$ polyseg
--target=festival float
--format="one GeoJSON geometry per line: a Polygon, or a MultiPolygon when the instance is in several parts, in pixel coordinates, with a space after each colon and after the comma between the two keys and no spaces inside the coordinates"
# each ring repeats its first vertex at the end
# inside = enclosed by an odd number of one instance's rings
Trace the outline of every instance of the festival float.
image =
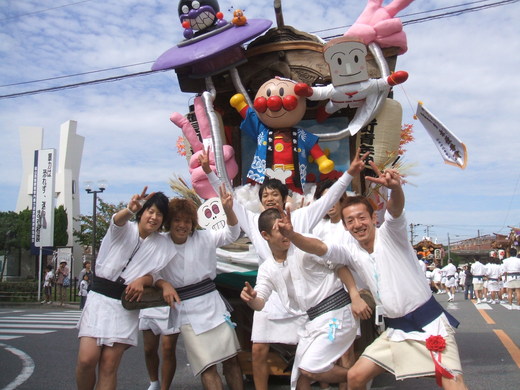
{"type": "MultiPolygon", "coordinates": [[[[227,17],[221,12],[217,0],[193,1],[180,0],[178,7],[180,24],[184,30],[184,39],[162,54],[152,66],[152,70],[174,70],[182,92],[187,94],[187,113],[172,113],[170,121],[182,130],[183,136],[178,142],[178,150],[186,156],[192,188],[180,178],[172,181],[172,187],[177,193],[192,197],[200,206],[199,215],[202,227],[217,228],[222,223],[218,216],[218,200],[199,163],[198,156],[209,148],[210,165],[241,202],[254,211],[260,211],[257,186],[267,177],[278,178],[292,190],[292,207],[305,203],[312,195],[317,182],[327,179],[335,179],[347,170],[357,148],[369,153],[369,158],[381,169],[401,166],[402,145],[413,139],[410,126],[402,126],[402,106],[392,98],[392,87],[406,81],[408,73],[396,70],[397,57],[407,51],[406,37],[401,22],[395,15],[413,0],[395,0],[383,7],[381,0],[368,0],[367,6],[352,26],[340,37],[325,42],[316,36],[284,24],[281,0],[275,0],[273,5],[275,24],[269,19],[257,19],[238,9],[227,17]]],[[[232,245],[218,250],[218,287],[234,307],[233,318],[239,324],[237,331],[244,352],[241,358],[244,374],[250,374],[249,359],[252,311],[240,301],[239,294],[246,280],[254,286],[258,261],[254,248],[245,236],[232,245]]],[[[384,211],[386,194],[365,182],[364,176],[372,172],[368,164],[365,172],[353,181],[351,191],[369,196],[379,212],[384,211]]],[[[291,349],[277,348],[271,355],[271,374],[282,375],[290,371],[291,349]]],[[[370,322],[362,332],[368,343],[376,336],[373,326],[370,322]]]]}

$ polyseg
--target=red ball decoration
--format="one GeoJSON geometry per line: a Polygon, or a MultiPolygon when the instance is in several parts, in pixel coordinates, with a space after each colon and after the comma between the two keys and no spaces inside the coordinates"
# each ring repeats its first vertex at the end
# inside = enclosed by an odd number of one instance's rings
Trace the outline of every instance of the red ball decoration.
{"type": "Polygon", "coordinates": [[[297,106],[298,105],[298,101],[296,97],[293,95],[289,95],[284,97],[283,98],[283,106],[285,110],[290,111],[294,110],[297,106]]]}
{"type": "Polygon", "coordinates": [[[256,111],[260,113],[264,113],[267,109],[267,100],[264,98],[266,97],[259,97],[255,99],[254,104],[253,104],[256,111]]]}
{"type": "Polygon", "coordinates": [[[282,107],[283,103],[281,97],[279,96],[270,96],[267,100],[267,106],[270,110],[275,112],[279,111],[282,107]]]}

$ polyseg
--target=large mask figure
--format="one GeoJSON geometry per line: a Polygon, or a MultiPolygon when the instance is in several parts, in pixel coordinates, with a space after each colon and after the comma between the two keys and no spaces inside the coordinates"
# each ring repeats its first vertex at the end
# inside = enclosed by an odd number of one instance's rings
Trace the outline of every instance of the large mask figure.
{"type": "Polygon", "coordinates": [[[324,174],[330,173],[334,168],[334,162],[326,157],[318,144],[318,137],[302,129],[294,127],[302,120],[306,110],[306,99],[295,92],[296,83],[292,80],[277,77],[266,82],[260,87],[255,97],[254,104],[255,110],[248,106],[242,94],[237,94],[232,97],[230,103],[240,114],[244,120],[241,124],[241,130],[257,141],[257,147],[253,161],[247,175],[249,181],[262,184],[266,176],[279,179],[292,190],[303,194],[302,186],[305,182],[307,171],[308,155],[312,156],[317,164],[320,172],[324,174]]]}

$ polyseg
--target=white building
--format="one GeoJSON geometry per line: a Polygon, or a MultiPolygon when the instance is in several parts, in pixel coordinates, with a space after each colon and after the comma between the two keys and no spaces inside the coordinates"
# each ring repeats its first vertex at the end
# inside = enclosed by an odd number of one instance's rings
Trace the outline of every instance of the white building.
{"type": "MultiPolygon", "coordinates": [[[[79,177],[84,143],[84,137],[76,134],[77,122],[70,120],[61,125],[60,132],[60,142],[58,153],[57,171],[55,175],[55,189],[56,195],[55,208],[63,205],[66,210],[68,219],[68,241],[67,246],[73,247],[73,253],[76,260],[82,259],[82,248],[74,242],[73,230],[80,230],[80,223],[74,220],[80,215],[79,177]]],[[[16,213],[32,207],[34,151],[42,148],[43,140],[43,127],[20,127],[20,139],[22,162],[22,175],[19,194],[16,209],[16,213]]],[[[78,260],[75,264],[81,264],[78,260]]]]}

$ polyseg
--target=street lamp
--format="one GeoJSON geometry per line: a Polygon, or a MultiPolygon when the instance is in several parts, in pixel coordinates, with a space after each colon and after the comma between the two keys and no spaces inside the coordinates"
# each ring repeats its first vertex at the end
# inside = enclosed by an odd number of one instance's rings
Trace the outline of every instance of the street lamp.
{"type": "Polygon", "coordinates": [[[96,237],[97,207],[97,194],[103,192],[107,186],[105,181],[99,181],[97,190],[93,189],[91,183],[89,182],[86,183],[86,187],[85,189],[88,194],[93,194],[93,202],[92,225],[92,269],[95,269],[96,245],[96,237]]]}

